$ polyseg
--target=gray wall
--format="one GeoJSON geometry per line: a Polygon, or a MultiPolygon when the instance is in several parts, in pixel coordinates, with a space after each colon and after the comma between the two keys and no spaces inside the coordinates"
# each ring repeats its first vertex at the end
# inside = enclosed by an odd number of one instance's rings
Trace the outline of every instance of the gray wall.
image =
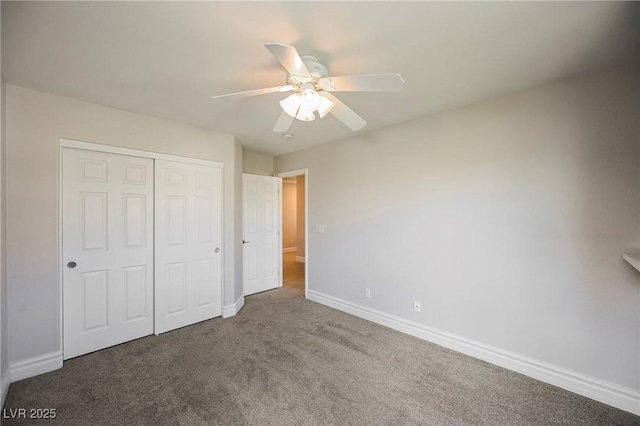
{"type": "Polygon", "coordinates": [[[241,161],[241,151],[233,136],[26,89],[7,84],[7,128],[8,190],[7,203],[8,231],[7,235],[8,275],[9,362],[14,362],[54,352],[60,350],[60,331],[59,230],[59,137],[224,162],[224,254],[224,305],[232,304],[241,294],[241,277],[236,277],[238,268],[236,264],[238,227],[241,212],[236,208],[239,196],[238,166],[241,161]]]}
{"type": "Polygon", "coordinates": [[[271,156],[244,150],[243,159],[243,173],[262,175],[273,176],[274,172],[274,158],[271,156]]]}
{"type": "MultiPolygon", "coordinates": [[[[4,78],[0,72],[0,409],[5,401],[2,398],[2,386],[8,379],[8,344],[7,299],[7,282],[6,278],[7,274],[6,249],[6,192],[5,188],[6,182],[6,84],[4,78]]],[[[0,70],[2,69],[1,62],[2,56],[0,52],[0,70]]]]}
{"type": "Polygon", "coordinates": [[[225,305],[230,304],[244,296],[243,283],[243,266],[242,262],[243,256],[243,249],[242,244],[243,234],[242,209],[243,205],[242,196],[243,153],[243,148],[240,142],[236,141],[234,147],[234,191],[235,189],[233,211],[234,219],[234,240],[235,274],[234,278],[235,282],[234,293],[235,301],[224,301],[225,305]]]}
{"type": "MultiPolygon", "coordinates": [[[[6,84],[4,78],[0,76],[0,186],[0,385],[9,380],[8,375],[8,350],[7,307],[7,286],[6,237],[7,233],[6,220],[6,192],[5,188],[6,182],[6,84]]],[[[0,401],[1,406],[4,401],[0,401]]]]}
{"type": "Polygon", "coordinates": [[[640,105],[639,69],[625,68],[606,70],[443,113],[276,158],[275,172],[309,167],[309,289],[431,327],[633,389],[640,389],[640,273],[622,260],[622,252],[639,244],[640,143],[638,124],[640,105]],[[422,313],[413,312],[413,300],[422,301],[422,313]],[[314,233],[315,224],[325,224],[325,234],[314,233]],[[372,288],[372,298],[364,299],[364,287],[372,288]]]}

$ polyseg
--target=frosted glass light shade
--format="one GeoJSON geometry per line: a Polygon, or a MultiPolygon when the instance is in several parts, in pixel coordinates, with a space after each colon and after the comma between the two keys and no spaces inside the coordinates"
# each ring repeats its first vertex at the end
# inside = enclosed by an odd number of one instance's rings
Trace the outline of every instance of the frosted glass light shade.
{"type": "Polygon", "coordinates": [[[316,117],[314,113],[317,110],[319,115],[322,119],[332,109],[335,103],[321,95],[316,91],[313,83],[305,83],[299,88],[300,92],[291,95],[279,102],[281,107],[286,114],[301,121],[314,121],[316,117]]]}
{"type": "Polygon", "coordinates": [[[311,121],[315,120],[315,117],[314,112],[305,108],[301,107],[298,112],[297,116],[295,118],[301,121],[311,121]]]}
{"type": "Polygon", "coordinates": [[[279,102],[282,108],[285,113],[292,117],[296,117],[297,114],[300,107],[301,101],[301,96],[297,93],[295,93],[282,100],[279,102]]]}
{"type": "Polygon", "coordinates": [[[324,97],[320,96],[320,101],[319,106],[317,110],[320,117],[321,118],[322,118],[328,113],[329,113],[335,104],[335,103],[324,97]]]}
{"type": "Polygon", "coordinates": [[[320,104],[320,95],[312,88],[308,88],[302,91],[301,107],[309,111],[313,111],[317,110],[320,104]]]}

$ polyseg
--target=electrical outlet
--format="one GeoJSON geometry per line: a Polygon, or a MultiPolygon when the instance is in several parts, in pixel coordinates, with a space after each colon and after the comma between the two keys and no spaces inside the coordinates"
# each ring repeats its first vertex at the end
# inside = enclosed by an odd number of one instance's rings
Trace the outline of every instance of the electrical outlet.
{"type": "Polygon", "coordinates": [[[414,302],[414,311],[419,312],[421,312],[421,302],[416,300],[414,302]]]}
{"type": "Polygon", "coordinates": [[[369,288],[365,288],[365,297],[367,298],[371,298],[371,289],[369,288]]]}

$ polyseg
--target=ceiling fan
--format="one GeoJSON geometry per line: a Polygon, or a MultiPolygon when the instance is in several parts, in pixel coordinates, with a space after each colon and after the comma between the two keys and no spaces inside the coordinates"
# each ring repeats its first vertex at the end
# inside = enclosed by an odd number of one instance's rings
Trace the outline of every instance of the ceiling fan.
{"type": "Polygon", "coordinates": [[[329,112],[353,131],[360,130],[367,124],[365,120],[331,94],[331,92],[352,91],[401,91],[405,82],[399,74],[382,74],[329,77],[326,67],[320,63],[316,57],[311,55],[299,55],[295,47],[279,43],[268,43],[264,45],[288,72],[287,85],[214,96],[210,99],[228,98],[233,97],[239,98],[281,92],[295,92],[279,102],[283,111],[273,128],[274,133],[287,131],[295,119],[302,121],[313,121],[316,117],[315,112],[321,119],[329,112]]]}

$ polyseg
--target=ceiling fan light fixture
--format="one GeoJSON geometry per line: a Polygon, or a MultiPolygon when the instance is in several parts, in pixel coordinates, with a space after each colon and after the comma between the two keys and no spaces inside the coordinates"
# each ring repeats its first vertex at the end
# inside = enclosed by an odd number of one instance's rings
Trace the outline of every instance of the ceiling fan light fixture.
{"type": "Polygon", "coordinates": [[[296,92],[279,102],[283,110],[272,130],[276,132],[287,131],[295,119],[302,121],[312,121],[316,120],[315,111],[321,119],[330,112],[341,122],[353,131],[361,130],[367,124],[365,120],[334,96],[330,92],[393,92],[402,90],[405,83],[400,74],[383,74],[353,75],[330,77],[325,66],[319,62],[317,58],[311,55],[300,55],[295,47],[280,43],[265,43],[265,47],[284,68],[287,72],[287,85],[251,90],[223,95],[213,96],[212,99],[227,98],[231,97],[238,98],[290,91],[296,92]]]}
{"type": "Polygon", "coordinates": [[[279,102],[281,107],[285,113],[292,117],[296,117],[301,104],[301,96],[297,93],[295,93],[282,100],[279,102]]]}
{"type": "Polygon", "coordinates": [[[335,103],[328,99],[324,97],[320,96],[320,100],[318,109],[317,110],[320,117],[321,118],[322,118],[328,114],[331,110],[334,107],[335,103]]]}

